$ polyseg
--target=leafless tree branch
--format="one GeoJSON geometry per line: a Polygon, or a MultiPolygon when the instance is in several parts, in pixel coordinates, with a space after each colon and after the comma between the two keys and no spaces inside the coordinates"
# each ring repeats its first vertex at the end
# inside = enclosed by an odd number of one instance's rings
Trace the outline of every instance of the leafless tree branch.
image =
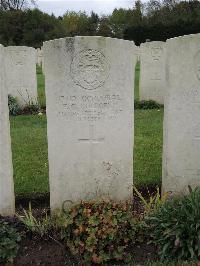
{"type": "Polygon", "coordinates": [[[29,7],[33,6],[37,5],[36,4],[35,0],[0,0],[0,10],[23,10],[29,7]]]}

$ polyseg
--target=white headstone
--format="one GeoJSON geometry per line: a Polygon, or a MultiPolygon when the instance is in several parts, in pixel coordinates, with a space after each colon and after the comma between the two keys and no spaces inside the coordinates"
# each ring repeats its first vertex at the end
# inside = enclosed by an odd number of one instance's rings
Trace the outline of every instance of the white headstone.
{"type": "Polygon", "coordinates": [[[113,199],[123,200],[131,198],[132,194],[133,176],[133,119],[134,109],[133,105],[134,79],[134,70],[136,61],[135,46],[133,42],[101,37],[74,37],[45,42],[43,47],[44,51],[46,86],[48,131],[51,208],[54,210],[61,207],[62,203],[66,200],[74,202],[84,199],[91,199],[97,197],[109,197],[113,199]]]}
{"type": "Polygon", "coordinates": [[[0,215],[13,215],[15,210],[14,187],[13,181],[12,160],[11,151],[10,130],[9,122],[8,105],[8,96],[6,88],[5,79],[5,48],[0,44],[0,215]]]}
{"type": "Polygon", "coordinates": [[[37,60],[37,64],[40,66],[42,66],[43,60],[42,49],[38,48],[36,51],[36,53],[37,57],[36,55],[37,60]]]}
{"type": "Polygon", "coordinates": [[[21,46],[11,46],[5,48],[7,55],[6,72],[9,73],[8,83],[7,85],[8,89],[8,93],[14,97],[17,97],[19,104],[23,107],[28,105],[32,103],[35,104],[37,103],[37,90],[36,67],[36,52],[34,48],[21,46]]]}
{"type": "Polygon", "coordinates": [[[148,42],[141,44],[140,49],[140,100],[153,100],[161,104],[164,104],[164,96],[166,83],[165,58],[165,42],[156,41],[154,42],[148,42]]]}
{"type": "Polygon", "coordinates": [[[136,55],[137,61],[140,61],[140,46],[136,46],[136,55]]]}
{"type": "Polygon", "coordinates": [[[167,49],[166,57],[167,59],[167,92],[165,102],[164,127],[164,141],[163,164],[163,180],[162,178],[163,191],[180,192],[184,192],[188,191],[188,184],[192,187],[200,186],[200,119],[200,34],[190,35],[167,40],[167,49]]]}

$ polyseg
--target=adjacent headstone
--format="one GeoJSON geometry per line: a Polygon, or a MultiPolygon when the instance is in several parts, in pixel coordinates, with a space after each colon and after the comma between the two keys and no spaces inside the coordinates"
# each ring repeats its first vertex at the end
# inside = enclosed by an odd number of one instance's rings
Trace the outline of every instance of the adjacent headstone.
{"type": "Polygon", "coordinates": [[[141,44],[140,49],[140,100],[153,100],[161,104],[164,104],[164,96],[166,83],[165,60],[165,42],[156,41],[154,42],[148,42],[141,44]]]}
{"type": "Polygon", "coordinates": [[[133,120],[134,108],[133,104],[134,82],[134,71],[136,60],[135,46],[133,42],[101,37],[75,37],[55,40],[43,43],[45,66],[47,107],[50,186],[51,209],[55,210],[61,208],[63,201],[73,202],[100,197],[107,197],[118,200],[126,200],[132,198],[133,172],[133,120]]]}
{"type": "Polygon", "coordinates": [[[9,125],[8,102],[8,96],[6,88],[5,79],[5,50],[1,44],[0,46],[0,215],[13,215],[15,210],[14,187],[13,180],[12,161],[11,150],[10,131],[9,125]]]}
{"type": "Polygon", "coordinates": [[[137,61],[140,61],[140,46],[136,46],[136,55],[137,61]]]}
{"type": "Polygon", "coordinates": [[[37,64],[41,67],[42,67],[43,61],[42,49],[38,48],[36,51],[36,53],[37,57],[36,55],[37,60],[37,64]]]}
{"type": "Polygon", "coordinates": [[[6,71],[9,75],[7,87],[8,87],[8,93],[14,97],[17,97],[19,104],[23,107],[28,105],[37,103],[37,90],[36,67],[36,52],[34,48],[21,46],[11,46],[5,48],[7,54],[6,71]]]}
{"type": "Polygon", "coordinates": [[[167,92],[165,102],[164,127],[164,141],[163,164],[163,180],[162,178],[163,191],[178,192],[188,192],[188,184],[192,187],[200,186],[200,44],[200,34],[196,34],[170,39],[166,42],[167,50],[166,54],[167,62],[167,92]]]}

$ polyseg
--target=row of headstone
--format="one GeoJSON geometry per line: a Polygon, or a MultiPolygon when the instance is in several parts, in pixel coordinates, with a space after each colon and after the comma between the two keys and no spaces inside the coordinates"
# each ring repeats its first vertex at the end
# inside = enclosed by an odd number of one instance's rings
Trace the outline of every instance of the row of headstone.
{"type": "Polygon", "coordinates": [[[199,47],[200,39],[200,34],[196,34],[170,39],[165,42],[147,42],[140,45],[140,69],[141,73],[140,82],[140,100],[153,100],[165,105],[164,119],[163,170],[162,177],[163,175],[162,184],[163,191],[169,191],[174,192],[187,190],[189,186],[194,187],[200,185],[200,168],[199,164],[200,150],[200,121],[199,117],[200,107],[200,51],[199,47]]]}
{"type": "MultiPolygon", "coordinates": [[[[43,66],[43,53],[42,48],[35,49],[28,47],[12,46],[6,48],[8,54],[7,63],[7,72],[10,73],[10,77],[8,86],[9,90],[9,94],[16,97],[21,107],[27,106],[31,104],[37,104],[37,88],[36,75],[35,62],[40,66],[43,66]],[[36,57],[36,61],[34,59],[34,54],[36,57]]],[[[165,61],[165,42],[147,42],[138,47],[135,48],[135,53],[138,61],[139,59],[141,65],[140,72],[140,100],[154,100],[160,104],[164,104],[164,93],[166,84],[165,61]]]]}
{"type": "MultiPolygon", "coordinates": [[[[138,55],[138,49],[132,42],[98,37],[77,37],[52,41],[44,44],[44,56],[46,64],[45,70],[47,85],[46,89],[47,95],[47,106],[49,153],[50,173],[51,205],[52,209],[60,208],[61,204],[66,200],[73,202],[81,199],[106,196],[119,200],[131,198],[133,181],[132,170],[132,137],[133,131],[131,118],[134,113],[132,104],[133,100],[133,71],[138,55]]],[[[199,118],[200,104],[200,52],[199,48],[200,34],[169,39],[167,43],[157,42],[153,44],[148,44],[154,67],[149,66],[152,75],[166,93],[166,102],[164,120],[163,173],[162,186],[163,192],[185,192],[189,186],[194,187],[200,185],[200,170],[199,166],[200,148],[200,122],[199,118]]],[[[165,98],[161,92],[159,96],[162,101],[165,98]]]]}
{"type": "MultiPolygon", "coordinates": [[[[47,113],[48,143],[51,207],[53,211],[61,208],[63,202],[74,202],[85,199],[90,199],[98,197],[109,197],[115,200],[131,199],[132,195],[133,175],[133,99],[134,69],[137,57],[137,49],[133,42],[100,37],[74,37],[44,42],[45,75],[46,79],[47,113]]],[[[188,185],[193,187],[200,184],[200,171],[199,167],[200,147],[199,119],[200,103],[200,52],[199,48],[200,34],[171,39],[166,42],[166,48],[167,62],[166,67],[167,86],[164,123],[163,179],[162,183],[163,191],[179,192],[186,190],[188,185]]],[[[1,63],[0,82],[1,97],[0,160],[1,177],[0,182],[0,213],[13,213],[14,207],[12,172],[9,132],[8,116],[4,80],[5,67],[3,53],[4,48],[1,48],[1,63]]]]}

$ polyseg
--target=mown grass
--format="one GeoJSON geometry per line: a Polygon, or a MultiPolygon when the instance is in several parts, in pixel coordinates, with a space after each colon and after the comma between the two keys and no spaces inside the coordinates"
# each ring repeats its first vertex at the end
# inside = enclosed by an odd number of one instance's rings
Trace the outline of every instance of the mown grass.
{"type": "Polygon", "coordinates": [[[46,121],[46,116],[32,116],[21,116],[11,117],[11,136],[12,140],[13,160],[14,173],[15,187],[16,196],[33,197],[37,196],[41,194],[45,194],[49,191],[48,178],[48,167],[47,144],[46,121]]]}
{"type": "MultiPolygon", "coordinates": [[[[135,110],[135,120],[134,157],[134,182],[138,187],[151,186],[156,186],[161,184],[162,168],[162,134],[163,112],[163,108],[159,109],[161,110],[156,109],[152,110],[135,110]]],[[[137,62],[135,70],[135,100],[139,100],[139,92],[140,64],[141,63],[137,62]]]]}
{"type": "Polygon", "coordinates": [[[135,79],[134,94],[134,98],[135,100],[139,100],[139,85],[140,71],[140,64],[138,61],[135,68],[135,79]]]}
{"type": "MultiPolygon", "coordinates": [[[[23,116],[11,117],[11,135],[12,139],[13,161],[14,171],[15,189],[17,197],[35,197],[46,194],[49,190],[48,173],[47,139],[46,120],[46,116],[31,115],[27,116],[23,116]]],[[[162,139],[162,128],[163,110],[152,110],[135,110],[135,136],[134,159],[134,183],[139,187],[143,186],[158,185],[161,183],[162,139]]],[[[45,101],[44,84],[44,77],[39,67],[37,70],[38,86],[38,90],[40,105],[44,105],[45,101]]],[[[135,97],[138,97],[139,75],[139,64],[136,67],[136,81],[135,97]]]]}
{"type": "Polygon", "coordinates": [[[41,108],[44,108],[46,105],[45,88],[45,78],[42,72],[42,68],[37,66],[37,76],[38,92],[38,101],[41,108]]]}
{"type": "MultiPolygon", "coordinates": [[[[17,196],[33,197],[37,195],[45,194],[49,191],[48,180],[48,167],[47,146],[46,123],[46,116],[19,116],[15,117],[11,117],[11,130],[14,168],[15,188],[17,196]]],[[[161,181],[162,143],[162,124],[163,110],[135,110],[135,136],[134,159],[134,182],[139,187],[154,185],[159,185],[161,181]]]]}
{"type": "Polygon", "coordinates": [[[163,113],[163,109],[158,110],[157,108],[152,110],[135,110],[135,130],[134,161],[134,181],[139,187],[148,185],[148,186],[161,184],[162,168],[162,129],[163,113]]]}

